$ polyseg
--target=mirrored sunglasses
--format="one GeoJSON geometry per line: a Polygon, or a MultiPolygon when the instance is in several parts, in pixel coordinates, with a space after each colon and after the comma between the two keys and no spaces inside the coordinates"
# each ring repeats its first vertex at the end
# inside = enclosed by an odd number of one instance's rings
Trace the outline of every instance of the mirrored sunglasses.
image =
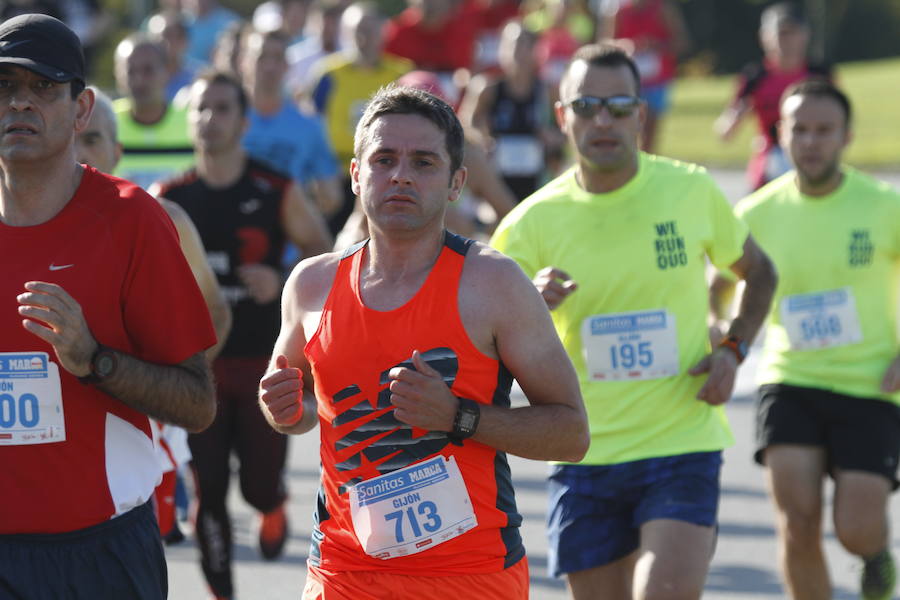
{"type": "Polygon", "coordinates": [[[634,111],[640,104],[640,100],[638,97],[626,95],[618,95],[607,97],[585,96],[574,99],[567,104],[577,116],[584,118],[594,118],[605,106],[613,118],[624,118],[632,115],[634,111]]]}

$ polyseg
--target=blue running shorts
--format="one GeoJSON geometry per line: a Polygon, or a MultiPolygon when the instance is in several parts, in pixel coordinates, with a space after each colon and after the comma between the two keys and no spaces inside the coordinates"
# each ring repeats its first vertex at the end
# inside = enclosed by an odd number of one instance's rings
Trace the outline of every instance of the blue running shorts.
{"type": "Polygon", "coordinates": [[[602,566],[623,558],[639,547],[641,525],[655,519],[674,519],[702,526],[716,525],[720,487],[719,478],[722,461],[721,451],[715,451],[655,458],[610,465],[556,465],[552,467],[549,483],[548,535],[549,539],[548,570],[554,578],[566,573],[602,566]]]}

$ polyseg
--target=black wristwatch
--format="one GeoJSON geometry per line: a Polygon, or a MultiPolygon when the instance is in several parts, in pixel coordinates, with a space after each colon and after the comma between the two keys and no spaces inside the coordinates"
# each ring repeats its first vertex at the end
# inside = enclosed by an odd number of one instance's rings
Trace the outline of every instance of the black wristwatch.
{"type": "Polygon", "coordinates": [[[84,384],[95,384],[100,383],[111,377],[115,373],[118,362],[115,352],[111,349],[99,343],[90,360],[90,374],[77,379],[84,384]]]}
{"type": "Polygon", "coordinates": [[[478,403],[473,400],[461,397],[458,397],[459,405],[454,419],[452,432],[447,434],[453,444],[462,445],[463,440],[472,436],[476,431],[480,418],[480,407],[478,403]]]}
{"type": "Polygon", "coordinates": [[[746,341],[735,336],[728,336],[720,342],[719,347],[725,347],[732,351],[737,359],[738,364],[742,363],[746,357],[748,352],[748,345],[746,341]]]}

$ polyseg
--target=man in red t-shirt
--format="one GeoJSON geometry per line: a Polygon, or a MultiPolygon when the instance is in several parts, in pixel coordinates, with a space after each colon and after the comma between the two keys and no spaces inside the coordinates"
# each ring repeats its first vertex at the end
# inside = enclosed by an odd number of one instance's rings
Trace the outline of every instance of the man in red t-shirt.
{"type": "Polygon", "coordinates": [[[754,144],[754,152],[748,164],[747,175],[752,189],[758,189],[768,182],[790,170],[791,166],[780,147],[776,127],[782,93],[792,84],[810,77],[822,77],[830,79],[830,68],[824,65],[809,64],[807,60],[810,32],[808,24],[797,6],[789,3],[779,3],[766,8],[762,13],[759,36],[764,55],[762,60],[748,64],[742,71],[735,96],[716,121],[714,128],[723,141],[731,139],[744,116],[752,111],[756,115],[758,131],[754,144]]]}
{"type": "Polygon", "coordinates": [[[420,69],[441,72],[451,72],[460,68],[470,68],[472,64],[475,38],[478,31],[478,23],[465,18],[466,14],[453,0],[409,0],[409,7],[389,22],[385,32],[385,52],[411,60],[420,69]]]}
{"type": "Polygon", "coordinates": [[[194,431],[205,429],[215,416],[213,385],[204,353],[216,340],[203,299],[179,247],[174,227],[157,202],[135,185],[76,163],[75,134],[87,127],[95,96],[84,84],[84,59],[78,37],[61,22],[45,15],[30,14],[5,21],[0,28],[0,255],[6,256],[0,290],[0,472],[4,508],[0,513],[0,589],[12,597],[65,597],[165,599],[167,592],[166,565],[150,500],[160,475],[149,417],[194,431]]]}
{"type": "Polygon", "coordinates": [[[399,87],[379,92],[369,104],[356,129],[351,182],[368,219],[371,238],[341,253],[325,254],[302,261],[287,281],[282,299],[282,324],[267,375],[260,381],[262,410],[272,427],[284,433],[303,434],[320,423],[322,479],[303,600],[345,600],[376,597],[505,600],[528,598],[528,572],[506,452],[538,460],[578,460],[588,448],[587,424],[575,374],[536,289],[514,262],[485,246],[445,231],[444,218],[448,203],[458,198],[467,175],[462,163],[463,129],[449,105],[422,90],[399,87]],[[529,406],[510,408],[509,391],[514,376],[529,400],[529,406]]]}

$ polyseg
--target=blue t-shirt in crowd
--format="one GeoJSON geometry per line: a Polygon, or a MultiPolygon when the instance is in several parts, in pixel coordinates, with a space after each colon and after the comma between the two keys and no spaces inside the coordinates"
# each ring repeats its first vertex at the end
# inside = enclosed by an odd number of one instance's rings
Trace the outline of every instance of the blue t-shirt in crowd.
{"type": "Polygon", "coordinates": [[[218,35],[232,23],[240,20],[240,16],[230,9],[220,6],[213,9],[202,17],[189,18],[189,33],[188,46],[186,50],[186,55],[204,64],[210,63],[212,50],[215,45],[218,35]]]}
{"type": "Polygon", "coordinates": [[[277,114],[266,116],[261,115],[252,108],[248,111],[249,127],[244,137],[243,146],[251,156],[290,176],[303,184],[336,176],[338,172],[337,160],[327,140],[323,126],[318,118],[302,114],[286,101],[277,114]]]}

